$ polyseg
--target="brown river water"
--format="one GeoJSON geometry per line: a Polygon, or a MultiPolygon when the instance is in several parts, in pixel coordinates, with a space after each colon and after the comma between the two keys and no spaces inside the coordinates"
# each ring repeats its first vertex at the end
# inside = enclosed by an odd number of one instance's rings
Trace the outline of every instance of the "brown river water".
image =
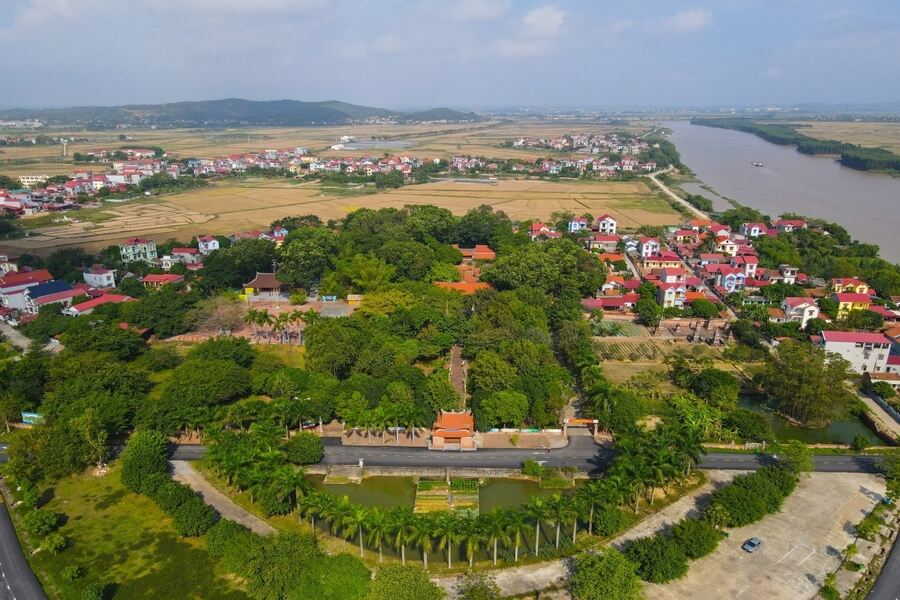
{"type": "MultiPolygon", "coordinates": [[[[750,134],[732,130],[694,125],[686,121],[671,121],[663,123],[673,131],[670,139],[676,146],[684,163],[693,170],[698,178],[718,193],[774,217],[786,212],[792,212],[839,223],[860,241],[879,245],[882,257],[893,262],[900,262],[900,178],[864,172],[844,167],[830,157],[814,157],[799,153],[794,147],[776,145],[750,134]],[[752,162],[762,162],[764,167],[754,167],[752,162]]],[[[700,193],[713,200],[717,210],[729,208],[728,204],[695,184],[681,186],[690,193],[700,193]]]]}

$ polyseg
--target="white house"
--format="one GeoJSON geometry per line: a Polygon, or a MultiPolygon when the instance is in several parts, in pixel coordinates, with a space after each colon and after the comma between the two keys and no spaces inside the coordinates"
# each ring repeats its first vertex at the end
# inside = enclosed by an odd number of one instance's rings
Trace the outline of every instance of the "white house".
{"type": "Polygon", "coordinates": [[[568,226],[568,233],[576,233],[585,230],[589,228],[589,223],[587,219],[583,217],[577,217],[569,221],[568,226]]]}
{"type": "Polygon", "coordinates": [[[595,224],[595,228],[599,233],[613,235],[617,233],[617,222],[614,218],[607,214],[604,214],[596,219],[595,224]]]}
{"type": "Polygon", "coordinates": [[[743,223],[740,228],[740,233],[748,237],[754,238],[766,235],[768,231],[768,227],[763,223],[743,223]]]}
{"type": "Polygon", "coordinates": [[[96,264],[91,266],[83,271],[83,278],[86,283],[93,288],[102,289],[115,287],[115,269],[109,269],[102,265],[96,264]]]}
{"type": "Polygon", "coordinates": [[[645,237],[640,239],[639,244],[640,254],[642,258],[647,258],[658,254],[660,250],[660,243],[654,238],[645,237]]]}
{"type": "Polygon", "coordinates": [[[820,337],[819,344],[825,351],[834,353],[839,355],[849,362],[854,370],[859,373],[870,372],[877,373],[886,371],[891,345],[891,340],[881,333],[829,331],[823,331],[820,337]]]}
{"type": "Polygon", "coordinates": [[[219,241],[213,236],[207,235],[198,236],[198,242],[199,250],[202,255],[207,255],[220,248],[219,241]]]}
{"type": "Polygon", "coordinates": [[[789,322],[799,322],[802,329],[805,328],[810,319],[818,318],[820,311],[814,300],[810,298],[800,297],[785,297],[782,302],[781,308],[785,315],[785,320],[789,322]]]}
{"type": "Polygon", "coordinates": [[[120,254],[122,262],[151,262],[157,259],[157,250],[155,241],[138,238],[130,238],[120,245],[120,254]]]}

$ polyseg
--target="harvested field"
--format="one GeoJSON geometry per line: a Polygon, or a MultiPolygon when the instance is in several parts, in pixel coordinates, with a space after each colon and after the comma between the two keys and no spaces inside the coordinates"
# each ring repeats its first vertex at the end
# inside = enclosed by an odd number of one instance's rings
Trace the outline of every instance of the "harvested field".
{"type": "Polygon", "coordinates": [[[619,219],[620,228],[634,228],[642,224],[666,225],[679,223],[681,217],[660,197],[641,182],[545,182],[537,180],[504,179],[493,183],[472,183],[438,182],[365,195],[329,195],[316,183],[299,184],[283,180],[251,179],[218,183],[209,187],[178,194],[117,204],[108,204],[106,208],[71,214],[83,222],[34,228],[29,237],[0,244],[0,250],[46,254],[56,247],[79,246],[98,249],[133,235],[140,235],[161,241],[174,238],[186,241],[198,234],[229,234],[237,231],[268,227],[271,222],[281,217],[313,213],[324,219],[338,219],[359,208],[401,207],[408,204],[436,204],[459,214],[483,204],[488,204],[516,219],[547,219],[552,212],[561,210],[598,215],[606,212],[619,219]]]}
{"type": "Polygon", "coordinates": [[[611,338],[594,338],[594,348],[602,360],[655,361],[660,361],[673,352],[686,346],[672,339],[638,339],[626,337],[613,337],[611,338]]]}
{"type": "Polygon", "coordinates": [[[848,122],[799,122],[798,131],[813,138],[838,140],[843,142],[857,144],[868,147],[883,147],[896,153],[900,154],[900,123],[848,122]]]}
{"type": "MultiPolygon", "coordinates": [[[[495,158],[517,158],[530,159],[551,154],[548,150],[500,148],[502,142],[520,137],[554,137],[573,132],[604,133],[614,131],[645,132],[654,127],[653,123],[636,121],[627,125],[611,125],[600,123],[553,121],[523,121],[508,123],[381,125],[358,125],[319,127],[260,127],[217,129],[184,129],[128,130],[129,140],[118,140],[121,131],[51,130],[38,133],[83,138],[89,141],[68,145],[68,158],[61,158],[59,145],[38,145],[0,148],[0,174],[15,176],[27,174],[67,174],[74,168],[73,155],[99,148],[117,149],[123,146],[160,146],[171,155],[179,158],[196,157],[209,158],[228,154],[305,146],[312,152],[326,156],[369,155],[378,156],[384,153],[413,153],[419,157],[445,157],[455,154],[483,155],[495,158]],[[377,136],[401,137],[405,142],[402,150],[392,144],[360,150],[330,150],[330,146],[347,134],[364,140],[377,136]]],[[[99,171],[105,170],[102,165],[79,167],[99,171]]],[[[21,132],[23,136],[34,135],[35,131],[21,132]]]]}

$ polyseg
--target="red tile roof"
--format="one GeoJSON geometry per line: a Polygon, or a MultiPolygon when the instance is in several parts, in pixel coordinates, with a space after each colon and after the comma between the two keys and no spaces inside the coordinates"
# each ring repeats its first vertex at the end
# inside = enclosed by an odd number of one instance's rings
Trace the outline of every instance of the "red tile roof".
{"type": "Polygon", "coordinates": [[[854,293],[838,293],[834,295],[838,302],[859,303],[867,303],[871,302],[871,297],[866,294],[854,293]]]}
{"type": "Polygon", "coordinates": [[[142,281],[146,283],[157,283],[161,284],[174,283],[183,281],[184,277],[182,275],[172,274],[150,274],[143,277],[142,281]]]}
{"type": "Polygon", "coordinates": [[[135,299],[126,295],[114,294],[105,294],[92,299],[72,306],[72,309],[79,312],[83,312],[104,304],[113,303],[119,303],[131,301],[135,299]]]}
{"type": "Polygon", "coordinates": [[[39,269],[39,270],[16,272],[9,273],[0,279],[0,287],[8,287],[33,283],[45,283],[53,280],[52,275],[46,269],[39,269]]]}
{"type": "Polygon", "coordinates": [[[869,332],[861,332],[853,331],[849,332],[837,331],[822,331],[822,339],[826,342],[863,343],[877,343],[890,344],[891,340],[881,333],[869,332]]]}

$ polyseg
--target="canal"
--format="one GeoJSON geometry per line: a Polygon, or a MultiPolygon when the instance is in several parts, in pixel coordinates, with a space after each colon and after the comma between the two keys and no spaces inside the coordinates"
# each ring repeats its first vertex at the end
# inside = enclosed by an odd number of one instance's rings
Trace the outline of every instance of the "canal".
{"type": "MultiPolygon", "coordinates": [[[[900,178],[864,172],[844,167],[830,157],[814,157],[797,152],[794,147],[772,144],[752,134],[726,129],[693,125],[686,121],[670,121],[663,124],[673,131],[670,139],[676,146],[684,163],[693,170],[699,179],[720,194],[775,217],[788,211],[839,223],[860,241],[880,245],[882,257],[893,262],[900,261],[900,178]],[[754,167],[752,162],[762,162],[764,167],[754,167]]],[[[728,204],[697,185],[687,184],[685,191],[701,194],[713,200],[717,210],[728,209],[728,204]]]]}

